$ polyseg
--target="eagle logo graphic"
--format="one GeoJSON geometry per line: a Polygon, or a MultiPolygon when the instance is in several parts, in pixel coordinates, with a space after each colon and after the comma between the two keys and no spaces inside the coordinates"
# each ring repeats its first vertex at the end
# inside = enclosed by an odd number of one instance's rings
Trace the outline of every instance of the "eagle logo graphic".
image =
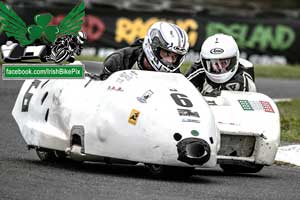
{"type": "Polygon", "coordinates": [[[53,43],[57,37],[64,35],[77,35],[83,23],[83,18],[85,15],[85,8],[83,0],[82,2],[77,4],[66,16],[60,23],[58,26],[54,25],[49,25],[53,17],[50,13],[41,14],[35,15],[34,20],[35,24],[28,26],[26,24],[15,12],[15,11],[2,2],[0,2],[0,22],[2,31],[4,31],[8,38],[13,37],[18,41],[20,45],[24,46],[32,44],[39,39],[42,43],[46,44],[53,43]]]}
{"type": "Polygon", "coordinates": [[[17,15],[15,11],[0,1],[0,29],[5,33],[8,38],[7,43],[1,46],[1,50],[4,62],[17,62],[30,59],[39,59],[43,62],[52,61],[56,63],[60,63],[64,61],[74,62],[75,58],[75,55],[80,55],[83,48],[83,45],[87,38],[85,33],[81,32],[81,27],[84,21],[83,19],[85,15],[85,6],[83,1],[81,1],[72,9],[60,23],[58,26],[54,25],[49,25],[53,17],[50,13],[40,14],[35,15],[34,20],[35,24],[28,25],[17,15]],[[17,43],[13,42],[13,39],[17,41],[17,43]]]}

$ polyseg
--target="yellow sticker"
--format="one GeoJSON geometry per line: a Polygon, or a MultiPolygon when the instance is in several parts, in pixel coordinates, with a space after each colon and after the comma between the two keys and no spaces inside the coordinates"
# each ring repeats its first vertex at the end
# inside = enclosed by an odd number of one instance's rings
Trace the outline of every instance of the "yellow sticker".
{"type": "Polygon", "coordinates": [[[128,123],[135,125],[136,125],[138,118],[140,114],[141,113],[137,110],[133,109],[132,110],[130,114],[128,119],[128,123]]]}

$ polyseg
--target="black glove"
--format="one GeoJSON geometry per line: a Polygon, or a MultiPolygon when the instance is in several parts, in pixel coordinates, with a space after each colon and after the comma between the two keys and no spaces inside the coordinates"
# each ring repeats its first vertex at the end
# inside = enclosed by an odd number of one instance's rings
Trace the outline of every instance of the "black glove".
{"type": "Polygon", "coordinates": [[[215,89],[214,90],[210,92],[206,92],[201,95],[205,96],[216,97],[221,95],[221,90],[215,89]]]}
{"type": "Polygon", "coordinates": [[[85,77],[86,76],[94,80],[101,80],[99,75],[94,73],[91,73],[86,71],[85,73],[85,77]]]}

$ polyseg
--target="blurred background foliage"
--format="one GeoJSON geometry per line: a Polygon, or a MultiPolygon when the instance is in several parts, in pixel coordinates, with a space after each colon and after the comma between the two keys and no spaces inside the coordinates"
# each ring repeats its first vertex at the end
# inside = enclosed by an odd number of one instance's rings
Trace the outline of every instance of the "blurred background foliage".
{"type": "MultiPolygon", "coordinates": [[[[238,14],[246,16],[259,15],[285,15],[295,17],[300,17],[300,0],[263,0],[265,1],[257,0],[185,0],[116,0],[112,1],[104,0],[84,0],[87,7],[91,7],[104,6],[108,8],[111,7],[120,9],[141,10],[147,11],[170,10],[176,12],[207,12],[211,14],[238,14]]],[[[79,0],[36,0],[32,1],[20,0],[5,0],[6,3],[16,6],[20,6],[28,4],[34,4],[38,6],[48,6],[52,4],[67,5],[71,4],[75,4],[79,2],[79,0]]]]}

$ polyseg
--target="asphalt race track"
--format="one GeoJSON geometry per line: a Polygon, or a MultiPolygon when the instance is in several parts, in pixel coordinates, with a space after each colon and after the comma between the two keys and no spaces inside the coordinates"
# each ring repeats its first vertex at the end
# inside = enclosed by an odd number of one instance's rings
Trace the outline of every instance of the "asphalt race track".
{"type": "Polygon", "coordinates": [[[273,98],[300,98],[300,80],[278,80],[263,78],[258,78],[256,81],[257,88],[258,92],[264,93],[265,94],[273,98]]]}
{"type": "MultiPolygon", "coordinates": [[[[131,200],[152,199],[167,199],[171,200],[196,199],[237,199],[248,200],[253,199],[290,200],[300,199],[300,168],[296,167],[282,166],[276,166],[266,167],[260,172],[256,174],[232,175],[224,174],[219,168],[211,169],[201,169],[197,170],[195,175],[186,180],[157,180],[150,177],[143,166],[109,165],[94,163],[87,163],[79,165],[45,164],[39,161],[37,156],[33,150],[29,151],[26,149],[26,145],[11,114],[12,109],[20,86],[23,81],[6,81],[0,80],[0,182],[0,199],[7,200],[52,200],[56,199],[71,200],[83,199],[87,200],[98,199],[127,199],[131,200]]],[[[262,79],[257,80],[259,91],[265,93],[274,98],[293,97],[300,97],[300,81],[285,81],[262,79]]]]}

